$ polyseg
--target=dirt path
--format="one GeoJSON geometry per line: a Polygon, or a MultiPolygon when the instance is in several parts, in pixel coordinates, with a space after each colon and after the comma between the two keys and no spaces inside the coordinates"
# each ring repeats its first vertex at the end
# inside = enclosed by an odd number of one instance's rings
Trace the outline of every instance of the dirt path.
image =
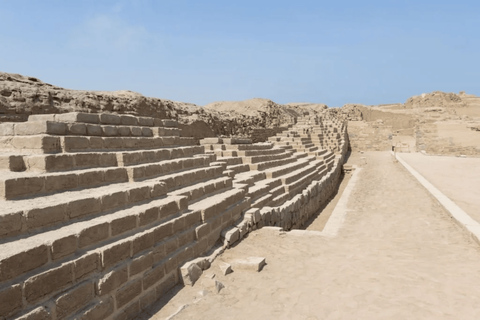
{"type": "Polygon", "coordinates": [[[220,256],[206,273],[211,273],[226,286],[217,294],[199,281],[194,286],[181,289],[174,296],[159,302],[156,308],[145,314],[144,318],[165,319],[176,313],[171,319],[395,319],[480,319],[480,248],[453,222],[439,204],[386,152],[364,154],[367,159],[348,202],[348,215],[336,238],[325,238],[314,232],[296,231],[284,234],[265,228],[253,233],[238,245],[220,256]],[[248,256],[266,256],[267,264],[260,273],[238,270],[224,277],[219,271],[218,263],[248,256]]]}

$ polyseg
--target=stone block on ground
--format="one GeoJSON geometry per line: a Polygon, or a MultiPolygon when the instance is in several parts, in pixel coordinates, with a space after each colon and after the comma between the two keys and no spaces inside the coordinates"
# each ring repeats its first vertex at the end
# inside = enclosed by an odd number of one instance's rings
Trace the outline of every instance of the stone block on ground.
{"type": "Polygon", "coordinates": [[[267,265],[266,264],[266,258],[264,257],[249,257],[242,259],[238,259],[231,261],[231,264],[234,270],[236,269],[247,270],[256,271],[258,272],[262,270],[263,266],[267,265]]]}
{"type": "Polygon", "coordinates": [[[191,262],[187,262],[181,267],[180,268],[180,272],[182,276],[182,281],[184,285],[189,285],[193,286],[198,279],[199,279],[203,272],[201,268],[195,263],[191,262]]]}

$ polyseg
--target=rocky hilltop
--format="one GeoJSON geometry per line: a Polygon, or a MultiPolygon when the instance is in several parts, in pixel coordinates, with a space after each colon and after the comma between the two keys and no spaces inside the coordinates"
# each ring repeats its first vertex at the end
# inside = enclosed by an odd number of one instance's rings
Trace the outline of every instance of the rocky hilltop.
{"type": "Polygon", "coordinates": [[[216,102],[203,107],[192,104],[162,99],[147,97],[133,91],[115,91],[111,92],[101,91],[70,90],[46,83],[34,77],[0,72],[0,122],[11,121],[26,121],[29,115],[34,114],[62,113],[75,111],[93,113],[108,112],[177,120],[182,127],[184,134],[198,138],[217,136],[246,135],[250,136],[254,130],[282,127],[295,123],[297,117],[306,112],[323,112],[325,105],[300,104],[281,105],[266,99],[254,99],[238,102],[216,102]]]}

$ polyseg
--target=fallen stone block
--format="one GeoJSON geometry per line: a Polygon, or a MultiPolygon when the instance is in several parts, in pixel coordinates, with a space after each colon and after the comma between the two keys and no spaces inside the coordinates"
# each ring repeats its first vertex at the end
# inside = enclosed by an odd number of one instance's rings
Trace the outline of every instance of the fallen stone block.
{"type": "Polygon", "coordinates": [[[262,270],[263,266],[266,265],[266,258],[262,257],[248,257],[244,259],[238,259],[231,262],[231,264],[234,270],[237,269],[256,271],[258,272],[262,270]]]}
{"type": "Polygon", "coordinates": [[[180,270],[182,277],[182,281],[184,285],[189,285],[193,286],[195,282],[199,279],[203,272],[201,268],[196,264],[196,263],[188,262],[181,267],[180,266],[180,270]]]}
{"type": "Polygon", "coordinates": [[[223,275],[226,275],[233,272],[230,264],[229,264],[225,262],[220,262],[219,265],[220,270],[222,271],[223,275]]]}

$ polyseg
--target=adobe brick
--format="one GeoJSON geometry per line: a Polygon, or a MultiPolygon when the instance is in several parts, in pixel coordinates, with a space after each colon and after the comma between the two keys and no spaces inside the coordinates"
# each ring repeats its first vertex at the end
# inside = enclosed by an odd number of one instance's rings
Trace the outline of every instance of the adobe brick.
{"type": "Polygon", "coordinates": [[[154,125],[154,118],[148,117],[138,117],[138,124],[141,126],[148,126],[150,127],[154,125]]]}
{"type": "Polygon", "coordinates": [[[51,295],[73,283],[73,263],[67,264],[57,268],[51,269],[38,275],[32,277],[25,281],[24,290],[25,299],[29,303],[34,303],[46,296],[51,295]]]}
{"type": "Polygon", "coordinates": [[[101,200],[98,198],[88,198],[86,199],[81,199],[72,201],[67,204],[65,211],[68,217],[72,218],[71,219],[92,214],[99,213],[101,210],[101,200]]]}
{"type": "Polygon", "coordinates": [[[207,236],[210,232],[210,225],[209,223],[205,223],[201,225],[197,227],[196,227],[195,231],[196,237],[197,240],[201,239],[207,236]]]}
{"type": "Polygon", "coordinates": [[[159,208],[160,219],[170,218],[172,215],[177,214],[179,210],[178,205],[176,202],[170,202],[166,204],[165,204],[160,207],[159,208]]]}
{"type": "Polygon", "coordinates": [[[46,245],[42,244],[28,250],[10,256],[1,261],[0,262],[0,282],[2,282],[20,275],[39,267],[47,263],[48,261],[48,248],[46,245]]]}
{"type": "Polygon", "coordinates": [[[139,214],[139,226],[142,226],[147,225],[154,222],[158,220],[159,212],[158,207],[151,207],[153,208],[149,208],[143,211],[139,214]]]}
{"type": "Polygon", "coordinates": [[[153,286],[157,283],[165,276],[165,271],[163,263],[146,272],[143,276],[143,290],[147,290],[149,288],[153,286]]]}
{"type": "Polygon", "coordinates": [[[71,290],[64,294],[63,294],[55,300],[56,309],[56,313],[57,319],[63,319],[74,312],[80,309],[89,303],[93,299],[95,295],[94,290],[94,282],[87,282],[77,286],[71,290]]]}
{"type": "Polygon", "coordinates": [[[142,136],[142,130],[141,128],[136,126],[131,126],[133,127],[130,127],[131,132],[133,136],[142,136]]]}
{"type": "Polygon", "coordinates": [[[142,201],[150,198],[150,186],[142,186],[144,187],[131,189],[128,192],[128,202],[130,203],[134,203],[142,201]]]}
{"type": "Polygon", "coordinates": [[[67,137],[62,137],[62,146],[65,151],[68,152],[83,150],[89,149],[90,145],[90,141],[89,138],[85,137],[65,136],[67,137]]]}
{"type": "Polygon", "coordinates": [[[51,320],[52,316],[49,310],[42,306],[37,308],[26,314],[18,318],[15,319],[19,320],[51,320]]]}
{"type": "Polygon", "coordinates": [[[23,213],[21,210],[20,212],[10,213],[0,215],[0,237],[14,235],[19,234],[22,228],[22,219],[23,213]]]}
{"type": "Polygon", "coordinates": [[[170,236],[173,234],[173,221],[169,221],[165,223],[161,225],[160,225],[154,229],[154,242],[157,243],[170,236]]]}
{"type": "Polygon", "coordinates": [[[63,257],[73,253],[77,250],[77,236],[75,235],[70,235],[54,240],[52,243],[50,248],[52,260],[55,260],[63,257]]]}
{"type": "Polygon", "coordinates": [[[98,296],[102,296],[109,293],[118,288],[122,285],[127,282],[128,278],[128,273],[127,266],[121,266],[106,274],[97,281],[96,288],[96,292],[98,296]]]}
{"type": "Polygon", "coordinates": [[[78,186],[78,174],[63,174],[47,176],[45,178],[45,192],[54,192],[67,190],[77,188],[78,186]]]}
{"type": "Polygon", "coordinates": [[[172,274],[168,274],[160,284],[156,286],[157,299],[161,298],[161,297],[176,285],[176,278],[174,273],[170,273],[172,274]]]}
{"type": "Polygon", "coordinates": [[[127,173],[125,168],[113,168],[111,169],[106,169],[104,174],[105,178],[105,182],[110,183],[114,183],[127,182],[128,178],[127,173]]]}
{"type": "Polygon", "coordinates": [[[124,140],[126,138],[120,137],[108,137],[104,138],[104,148],[109,149],[115,149],[115,150],[119,149],[123,149],[125,145],[124,140]]]}
{"type": "Polygon", "coordinates": [[[117,125],[121,124],[121,120],[120,116],[112,114],[104,113],[103,113],[99,115],[99,117],[100,123],[105,124],[110,124],[117,125]]]}
{"type": "Polygon", "coordinates": [[[104,320],[114,312],[114,302],[112,297],[108,297],[103,300],[101,300],[92,307],[82,313],[82,315],[79,315],[79,319],[84,320],[104,320]]]}
{"type": "Polygon", "coordinates": [[[109,210],[107,209],[117,208],[126,204],[126,192],[122,191],[112,193],[102,196],[101,200],[102,204],[102,211],[109,210]]]}
{"type": "Polygon", "coordinates": [[[124,216],[111,221],[110,226],[111,224],[111,236],[115,236],[117,235],[133,229],[136,228],[137,222],[137,217],[135,216],[124,216]]]}
{"type": "Polygon", "coordinates": [[[79,243],[78,241],[79,249],[106,239],[109,237],[109,224],[106,222],[101,224],[92,226],[85,229],[80,232],[79,237],[79,243]]]}
{"type": "Polygon", "coordinates": [[[22,289],[21,285],[14,285],[1,290],[0,291],[0,315],[6,317],[13,314],[22,308],[22,289]]]}
{"type": "Polygon", "coordinates": [[[113,126],[102,126],[103,135],[106,136],[116,136],[118,135],[118,131],[117,127],[113,126]]]}
{"type": "Polygon", "coordinates": [[[142,234],[138,235],[133,239],[132,248],[132,255],[135,255],[140,252],[147,249],[152,247],[154,244],[154,233],[153,231],[149,231],[142,234]]]}
{"type": "Polygon", "coordinates": [[[121,136],[129,136],[131,135],[131,131],[130,127],[126,126],[120,126],[122,127],[118,127],[118,135],[121,136]]]}
{"type": "Polygon", "coordinates": [[[87,135],[92,136],[101,136],[102,134],[102,130],[101,126],[94,124],[88,124],[87,126],[86,124],[87,135]]]}
{"type": "Polygon", "coordinates": [[[0,195],[7,199],[12,199],[27,195],[40,193],[44,190],[45,178],[36,176],[38,177],[26,177],[13,179],[9,179],[1,182],[2,187],[3,194],[0,195]]]}
{"type": "Polygon", "coordinates": [[[100,253],[96,252],[92,252],[94,253],[89,253],[74,261],[73,260],[74,276],[77,282],[82,279],[87,277],[93,273],[97,272],[100,268],[100,253]]]}
{"type": "Polygon", "coordinates": [[[131,125],[135,126],[139,124],[138,123],[137,117],[126,115],[122,115],[121,117],[120,115],[121,124],[125,126],[131,125]]]}
{"type": "Polygon", "coordinates": [[[174,252],[178,249],[178,244],[177,237],[174,236],[165,241],[164,245],[165,247],[165,253],[167,256],[174,252]]]}
{"type": "Polygon", "coordinates": [[[131,301],[135,298],[139,296],[142,291],[142,284],[141,279],[138,279],[128,283],[118,290],[115,296],[115,297],[117,308],[121,308],[122,307],[131,301]]]}
{"type": "Polygon", "coordinates": [[[98,114],[84,113],[75,112],[71,112],[71,113],[60,114],[56,114],[55,116],[55,120],[58,121],[74,122],[89,123],[99,123],[99,118],[98,114]]]}
{"type": "Polygon", "coordinates": [[[156,300],[156,291],[155,289],[151,289],[151,290],[142,296],[139,301],[140,301],[140,309],[143,310],[147,308],[153,304],[156,300]]]}
{"type": "Polygon", "coordinates": [[[102,265],[103,269],[107,269],[113,266],[131,256],[131,241],[124,241],[119,243],[114,243],[103,250],[102,255],[102,265]]]}
{"type": "Polygon", "coordinates": [[[139,300],[137,300],[126,307],[117,314],[114,318],[114,320],[127,320],[134,319],[140,312],[140,305],[139,300]]]}
{"type": "Polygon", "coordinates": [[[89,146],[88,148],[92,150],[101,150],[105,148],[104,139],[101,137],[89,137],[87,138],[88,140],[89,146]]]}
{"type": "Polygon", "coordinates": [[[140,129],[142,130],[142,136],[147,137],[151,137],[153,136],[153,132],[151,128],[144,127],[140,129]]]}
{"type": "Polygon", "coordinates": [[[69,134],[76,135],[86,135],[87,132],[86,125],[82,123],[73,123],[67,125],[67,131],[69,134]]]}
{"type": "Polygon", "coordinates": [[[90,187],[100,185],[104,182],[104,172],[102,171],[90,171],[86,172],[83,172],[78,175],[78,187],[81,188],[90,187]]]}
{"type": "Polygon", "coordinates": [[[149,253],[143,255],[137,258],[136,258],[131,262],[129,270],[130,277],[131,277],[144,271],[152,267],[153,263],[153,252],[149,252],[149,253]]]}

